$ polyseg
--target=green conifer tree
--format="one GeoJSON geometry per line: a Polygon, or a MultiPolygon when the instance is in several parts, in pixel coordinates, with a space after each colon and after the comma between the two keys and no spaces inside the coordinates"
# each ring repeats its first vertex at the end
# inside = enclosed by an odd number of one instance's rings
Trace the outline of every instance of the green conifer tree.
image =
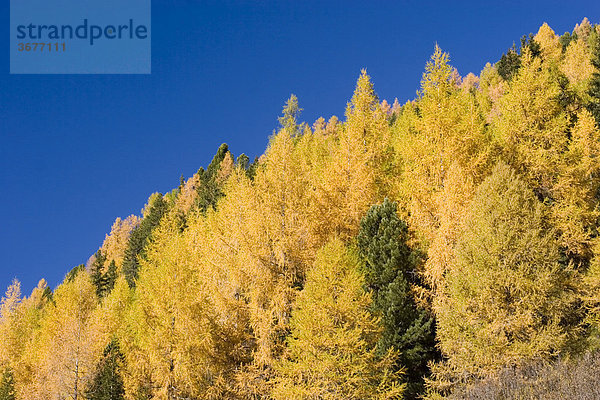
{"type": "Polygon", "coordinates": [[[405,378],[407,382],[406,398],[413,399],[423,391],[423,378],[428,372],[427,363],[436,357],[433,319],[427,312],[416,305],[412,296],[410,285],[416,283],[415,255],[406,244],[409,238],[407,226],[397,215],[397,205],[386,198],[382,204],[372,206],[361,222],[361,226],[357,239],[359,254],[362,260],[366,288],[373,294],[373,308],[376,314],[381,317],[383,332],[378,344],[378,353],[383,356],[391,349],[399,351],[396,369],[406,368],[405,378]]]}
{"type": "Polygon", "coordinates": [[[91,382],[86,392],[86,396],[88,400],[120,400],[125,398],[124,382],[121,376],[121,370],[123,366],[124,356],[121,352],[118,341],[114,337],[104,350],[103,357],[98,366],[96,373],[91,382]]]}
{"type": "Polygon", "coordinates": [[[147,214],[137,228],[131,233],[125,253],[123,263],[123,273],[130,287],[134,287],[139,271],[139,257],[143,255],[143,251],[151,234],[153,229],[158,225],[162,217],[166,212],[168,207],[162,195],[159,194],[153,197],[148,209],[147,214]]]}
{"type": "Polygon", "coordinates": [[[105,292],[102,294],[105,296],[111,292],[115,285],[117,277],[117,269],[116,264],[114,260],[112,260],[105,274],[104,273],[105,285],[105,292]]]}
{"type": "Polygon", "coordinates": [[[509,81],[512,77],[518,70],[520,66],[520,57],[514,44],[513,43],[513,47],[507,51],[507,53],[503,54],[496,66],[497,70],[500,75],[504,80],[509,81]]]}
{"type": "Polygon", "coordinates": [[[80,272],[85,270],[85,266],[86,265],[82,264],[71,269],[67,274],[65,278],[65,282],[72,282],[77,277],[80,272]]]}
{"type": "Polygon", "coordinates": [[[541,53],[540,45],[534,40],[533,34],[529,33],[529,37],[525,35],[521,37],[521,53],[519,53],[514,43],[512,47],[501,57],[500,61],[496,64],[497,70],[501,77],[506,81],[510,81],[515,74],[517,73],[521,66],[521,56],[524,49],[528,49],[532,57],[539,57],[541,53]]]}
{"type": "Polygon", "coordinates": [[[228,145],[224,143],[221,144],[207,169],[200,168],[198,172],[201,183],[197,188],[198,195],[197,204],[197,208],[204,213],[210,208],[214,208],[217,202],[223,195],[221,186],[216,179],[221,164],[229,152],[228,145]]]}
{"type": "Polygon", "coordinates": [[[248,156],[246,154],[242,153],[236,160],[236,166],[238,166],[244,170],[247,170],[249,166],[250,162],[250,160],[248,156]]]}
{"type": "Polygon", "coordinates": [[[92,263],[90,270],[92,282],[95,286],[97,295],[99,299],[103,297],[106,289],[106,281],[105,276],[103,273],[103,266],[106,260],[106,258],[103,254],[101,250],[98,250],[95,255],[94,261],[92,263]]]}

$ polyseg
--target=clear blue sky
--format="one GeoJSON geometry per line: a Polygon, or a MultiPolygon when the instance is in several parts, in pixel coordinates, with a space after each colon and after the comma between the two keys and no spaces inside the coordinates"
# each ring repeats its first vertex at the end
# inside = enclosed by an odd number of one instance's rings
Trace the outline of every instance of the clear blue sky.
{"type": "Polygon", "coordinates": [[[9,75],[8,43],[9,1],[1,1],[0,24],[4,38],[0,51],[0,292],[17,276],[27,294],[43,276],[55,287],[72,267],[83,262],[100,246],[115,217],[138,213],[152,191],[168,191],[178,185],[181,173],[187,177],[209,162],[220,143],[227,142],[236,156],[244,152],[253,158],[263,152],[284,102],[292,92],[298,96],[305,120],[311,123],[320,116],[342,115],[361,68],[367,68],[381,99],[405,101],[414,97],[426,62],[436,42],[451,55],[451,61],[462,75],[472,71],[478,74],[487,61],[494,62],[524,34],[536,31],[545,20],[559,34],[569,31],[586,15],[593,23],[600,22],[600,2],[534,1],[491,4],[487,2],[359,1],[243,1],[153,0],[152,38],[152,74],[147,76],[121,75],[108,76],[96,75],[9,75]]]}

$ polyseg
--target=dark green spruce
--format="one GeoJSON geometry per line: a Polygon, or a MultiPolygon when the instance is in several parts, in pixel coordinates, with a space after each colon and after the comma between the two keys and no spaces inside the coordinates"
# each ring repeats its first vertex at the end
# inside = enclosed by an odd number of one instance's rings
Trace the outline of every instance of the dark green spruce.
{"type": "Polygon", "coordinates": [[[363,263],[366,286],[373,296],[373,310],[381,319],[383,333],[378,345],[378,350],[382,355],[392,348],[399,352],[397,363],[397,369],[404,368],[407,387],[404,398],[413,399],[424,392],[424,378],[428,373],[427,363],[436,357],[434,323],[429,313],[416,305],[411,293],[411,283],[418,283],[415,275],[416,255],[407,244],[409,236],[407,225],[398,217],[396,204],[386,199],[382,204],[372,206],[362,220],[357,240],[358,251],[363,263]]]}
{"type": "Polygon", "coordinates": [[[168,206],[162,195],[158,195],[149,206],[149,211],[137,228],[133,230],[129,239],[127,247],[125,251],[123,263],[123,273],[130,287],[134,287],[139,273],[139,257],[143,256],[143,252],[152,231],[159,223],[163,215],[166,213],[168,206]]]}
{"type": "Polygon", "coordinates": [[[65,281],[68,282],[72,282],[77,277],[80,272],[85,270],[85,266],[86,265],[82,264],[75,267],[68,272],[65,278],[65,281]]]}
{"type": "Polygon", "coordinates": [[[114,338],[107,346],[104,351],[103,357],[99,363],[95,374],[89,386],[86,391],[86,398],[89,400],[119,400],[124,399],[125,392],[124,387],[124,383],[121,375],[121,371],[124,361],[124,355],[121,353],[118,341],[114,338]]]}
{"type": "Polygon", "coordinates": [[[218,200],[224,195],[221,187],[217,181],[218,172],[222,162],[229,152],[228,145],[223,143],[219,148],[206,170],[202,168],[199,169],[198,173],[201,183],[197,189],[198,196],[197,207],[203,214],[210,208],[214,208],[218,200]]]}
{"type": "Polygon", "coordinates": [[[524,35],[521,39],[521,53],[518,52],[515,44],[503,55],[496,65],[499,74],[504,80],[509,81],[517,74],[521,64],[521,56],[523,49],[528,48],[533,57],[539,57],[541,54],[541,49],[539,44],[534,39],[533,35],[529,33],[529,36],[524,35]]]}
{"type": "Polygon", "coordinates": [[[94,261],[90,267],[91,277],[93,283],[96,289],[96,293],[99,299],[103,298],[111,292],[114,287],[117,276],[116,265],[113,259],[105,272],[103,270],[106,258],[100,250],[96,253],[94,261]]]}

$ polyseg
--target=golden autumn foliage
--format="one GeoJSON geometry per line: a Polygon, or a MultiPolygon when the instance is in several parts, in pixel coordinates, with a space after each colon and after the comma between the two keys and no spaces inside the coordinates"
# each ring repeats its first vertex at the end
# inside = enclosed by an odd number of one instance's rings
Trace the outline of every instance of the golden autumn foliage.
{"type": "MultiPolygon", "coordinates": [[[[200,169],[167,195],[153,194],[139,216],[117,218],[100,249],[93,271],[78,267],[52,292],[44,280],[25,298],[15,280],[0,303],[0,376],[9,372],[17,399],[83,399],[102,369],[107,345],[118,342],[120,368],[111,372],[129,400],[152,399],[387,399],[417,396],[404,388],[398,348],[382,354],[375,349],[383,328],[365,284],[364,270],[353,249],[362,221],[370,207],[387,199],[398,204],[397,216],[406,222],[406,260],[411,265],[404,293],[435,317],[437,347],[417,350],[436,355],[428,379],[431,392],[417,394],[436,398],[473,380],[528,361],[575,355],[600,344],[600,250],[598,228],[600,189],[600,130],[592,112],[585,109],[593,96],[589,90],[595,71],[590,42],[598,30],[585,19],[565,41],[545,23],[529,44],[511,54],[510,74],[502,74],[498,64],[487,64],[480,73],[461,76],[438,45],[425,68],[417,98],[404,104],[378,99],[371,78],[362,69],[343,118],[320,118],[311,125],[301,122],[298,98],[290,96],[264,154],[252,164],[245,154],[236,159],[224,144],[206,170],[200,169]]],[[[387,230],[387,218],[382,218],[379,230],[387,230]]],[[[399,251],[386,243],[385,254],[399,251]]],[[[401,351],[417,351],[405,342],[401,351]]]]}
{"type": "Polygon", "coordinates": [[[476,105],[475,99],[470,92],[461,90],[452,79],[452,67],[448,64],[449,56],[436,46],[435,52],[427,66],[421,84],[420,99],[414,104],[408,104],[404,107],[401,115],[396,121],[396,135],[395,148],[401,162],[402,176],[398,181],[400,186],[400,195],[410,216],[411,226],[421,235],[424,242],[429,243],[433,240],[439,227],[441,217],[439,203],[451,165],[455,163],[472,179],[480,179],[486,169],[488,140],[484,130],[484,121],[476,105]]]}
{"type": "Polygon", "coordinates": [[[390,370],[393,352],[380,360],[376,355],[376,343],[381,331],[377,320],[369,311],[371,297],[364,290],[364,279],[359,272],[358,258],[346,250],[340,239],[334,239],[318,252],[315,263],[308,272],[305,287],[299,295],[292,317],[288,352],[276,367],[279,376],[273,394],[274,399],[392,399],[401,398],[403,386],[398,384],[390,370]]]}
{"type": "Polygon", "coordinates": [[[30,398],[45,399],[50,399],[57,395],[61,398],[81,399],[94,370],[96,361],[100,356],[104,344],[97,340],[98,328],[94,319],[97,302],[89,275],[83,271],[76,275],[72,281],[65,280],[55,291],[52,304],[48,305],[41,320],[41,333],[38,337],[36,345],[37,359],[35,364],[33,381],[27,392],[30,398]]]}
{"type": "Polygon", "coordinates": [[[132,215],[125,219],[117,218],[111,228],[111,232],[106,237],[101,247],[101,251],[104,255],[106,259],[106,267],[113,260],[119,268],[122,266],[123,259],[129,237],[133,229],[135,229],[139,224],[139,217],[132,215]]]}
{"type": "Polygon", "coordinates": [[[577,283],[577,275],[571,265],[561,265],[558,242],[554,231],[545,221],[546,207],[539,202],[525,182],[521,181],[510,167],[500,163],[479,188],[469,208],[464,230],[458,239],[454,258],[449,267],[442,292],[434,301],[434,308],[438,317],[438,334],[441,349],[448,359],[438,369],[439,377],[455,376],[460,377],[481,376],[507,365],[516,365],[536,357],[547,358],[568,351],[572,342],[581,332],[573,320],[578,311],[577,297],[573,289],[577,283]]]}
{"type": "Polygon", "coordinates": [[[586,43],[583,39],[577,39],[569,44],[566,50],[564,58],[560,66],[561,70],[569,80],[571,84],[579,93],[583,93],[585,88],[585,83],[591,76],[594,71],[593,65],[591,63],[589,50],[586,43]]]}
{"type": "Polygon", "coordinates": [[[547,23],[544,23],[539,29],[537,33],[534,37],[534,40],[539,44],[541,49],[542,57],[544,61],[552,63],[557,63],[561,56],[561,52],[562,52],[558,37],[553,30],[549,27],[547,23]]]}

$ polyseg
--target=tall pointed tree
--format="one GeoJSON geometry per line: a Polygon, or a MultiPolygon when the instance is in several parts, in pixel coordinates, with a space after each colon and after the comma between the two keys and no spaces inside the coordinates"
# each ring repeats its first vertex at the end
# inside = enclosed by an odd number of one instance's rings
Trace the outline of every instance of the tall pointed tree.
{"type": "Polygon", "coordinates": [[[95,255],[92,263],[90,267],[90,275],[93,283],[96,289],[96,293],[98,298],[102,298],[106,290],[106,282],[103,271],[106,258],[100,249],[98,250],[95,255]]]}
{"type": "Polygon", "coordinates": [[[131,233],[139,224],[141,219],[135,215],[131,215],[125,219],[117,218],[111,227],[110,233],[106,235],[105,239],[101,247],[101,252],[108,262],[114,261],[119,271],[122,266],[124,254],[127,248],[129,239],[131,233]]]}
{"type": "Polygon", "coordinates": [[[425,247],[433,240],[439,227],[441,216],[439,203],[451,165],[456,162],[468,177],[480,181],[489,167],[489,141],[485,128],[483,117],[478,109],[476,100],[473,94],[458,87],[452,77],[454,70],[449,63],[449,55],[436,46],[435,51],[427,65],[421,83],[421,89],[417,102],[406,106],[401,116],[396,120],[395,129],[397,133],[395,147],[402,169],[402,179],[398,180],[401,201],[409,215],[409,224],[425,247]]]}
{"type": "Polygon", "coordinates": [[[124,360],[124,356],[121,352],[118,341],[114,337],[104,350],[103,356],[98,365],[94,376],[90,384],[86,390],[86,400],[123,400],[125,395],[124,384],[121,376],[124,360]]]}
{"type": "Polygon", "coordinates": [[[19,335],[17,317],[18,308],[22,301],[21,294],[21,287],[20,282],[15,279],[7,289],[6,293],[0,303],[0,370],[10,368],[18,356],[19,342],[19,335]]]}
{"type": "Polygon", "coordinates": [[[223,181],[218,180],[219,172],[222,168],[222,164],[228,162],[232,164],[232,157],[227,144],[223,143],[218,149],[207,169],[200,168],[197,174],[199,178],[200,182],[196,187],[198,195],[196,202],[196,206],[202,213],[206,212],[209,208],[213,208],[216,206],[217,202],[223,195],[222,187],[223,181]]]}
{"type": "Polygon", "coordinates": [[[83,270],[71,280],[65,280],[56,290],[54,297],[55,301],[44,316],[41,324],[40,351],[40,359],[41,363],[37,368],[38,391],[37,395],[44,399],[47,394],[61,398],[68,398],[74,400],[81,400],[85,398],[85,389],[93,375],[94,365],[102,350],[95,337],[98,333],[95,329],[96,324],[92,322],[93,313],[97,303],[94,287],[88,274],[83,270]]]}
{"type": "Polygon", "coordinates": [[[162,195],[158,194],[150,197],[143,220],[140,223],[131,234],[129,239],[127,248],[125,251],[123,263],[123,272],[130,287],[134,287],[139,272],[140,264],[140,257],[143,257],[144,249],[153,230],[159,223],[162,217],[167,210],[167,205],[162,195]]]}
{"type": "Polygon", "coordinates": [[[417,306],[411,292],[411,284],[416,284],[416,256],[407,244],[409,236],[406,224],[397,217],[396,204],[386,198],[382,204],[372,206],[367,214],[361,221],[361,228],[357,237],[358,250],[362,261],[366,287],[373,297],[373,309],[376,315],[380,317],[383,330],[378,345],[378,353],[383,356],[391,349],[398,351],[398,357],[395,368],[399,371],[406,367],[405,379],[408,383],[405,398],[413,399],[423,392],[424,377],[428,372],[427,364],[436,357],[434,324],[432,316],[425,310],[417,306]]]}
{"type": "Polygon", "coordinates": [[[348,238],[356,235],[360,220],[370,205],[379,199],[383,201],[383,195],[388,187],[392,160],[391,153],[390,133],[386,114],[382,111],[370,77],[362,70],[357,82],[353,96],[346,109],[346,120],[337,138],[337,143],[330,158],[330,163],[323,172],[322,183],[317,186],[318,211],[328,223],[329,231],[348,238]]]}
{"type": "Polygon", "coordinates": [[[49,307],[52,307],[53,303],[51,292],[43,278],[33,290],[29,297],[23,298],[13,314],[9,325],[11,333],[7,335],[3,332],[3,339],[0,343],[10,346],[13,359],[12,368],[15,390],[20,399],[36,399],[36,394],[41,392],[40,389],[44,382],[38,379],[39,371],[43,362],[39,362],[42,355],[40,350],[42,346],[39,339],[41,323],[49,307]],[[10,340],[11,336],[18,340],[10,340]]]}
{"type": "Polygon", "coordinates": [[[278,376],[273,395],[274,399],[355,399],[386,399],[401,398],[403,387],[397,384],[394,373],[390,373],[390,353],[379,360],[375,348],[380,332],[377,319],[370,315],[371,297],[363,290],[364,281],[359,271],[359,262],[356,256],[350,254],[341,241],[336,238],[320,251],[313,267],[308,273],[305,288],[300,292],[292,318],[292,329],[287,357],[277,367],[278,376]]]}

